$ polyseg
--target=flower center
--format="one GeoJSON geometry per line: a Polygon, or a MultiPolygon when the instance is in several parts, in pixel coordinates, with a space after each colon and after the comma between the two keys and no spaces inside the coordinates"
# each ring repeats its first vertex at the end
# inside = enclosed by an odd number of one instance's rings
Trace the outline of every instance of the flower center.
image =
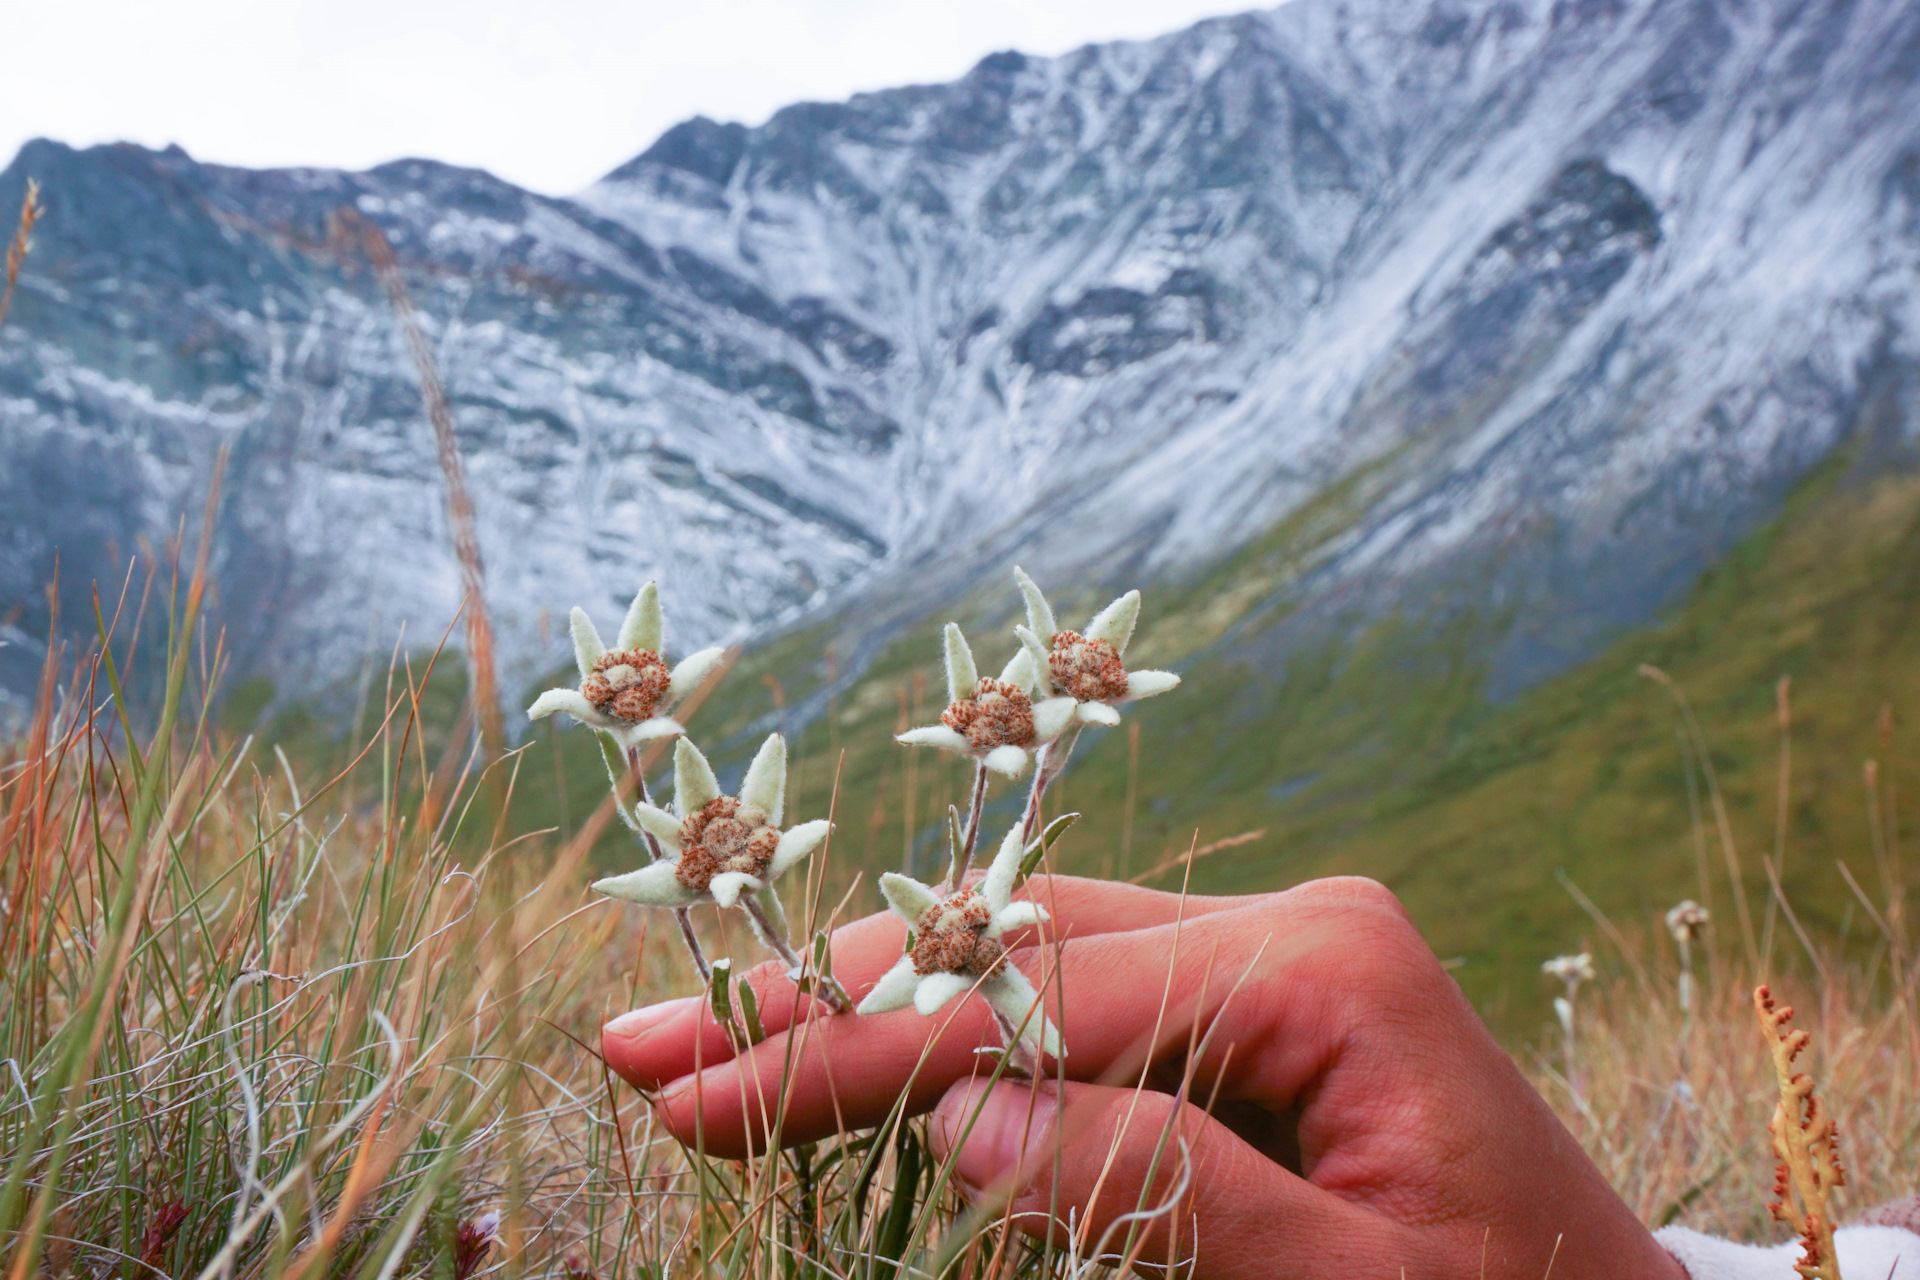
{"type": "Polygon", "coordinates": [[[1033,742],[1035,734],[1031,700],[1026,693],[1015,685],[990,679],[981,679],[968,697],[953,703],[942,713],[941,720],[945,725],[966,737],[971,750],[982,754],[1001,746],[1027,746],[1033,742]]]}
{"type": "Polygon", "coordinates": [[[1127,691],[1127,672],[1118,652],[1112,644],[1104,640],[1090,640],[1072,631],[1059,631],[1053,638],[1049,655],[1049,667],[1054,680],[1071,696],[1080,701],[1111,701],[1125,698],[1127,691]]]}
{"type": "Polygon", "coordinates": [[[757,807],[726,796],[716,798],[699,811],[683,820],[680,832],[682,848],[676,876],[690,891],[705,892],[716,875],[729,872],[743,872],[765,883],[769,866],[779,842],[780,831],[769,822],[769,814],[757,807]]]}
{"type": "Polygon", "coordinates": [[[671,684],[668,667],[658,654],[649,649],[609,652],[596,661],[581,687],[581,693],[599,711],[630,724],[638,724],[652,717],[671,684]]]}
{"type": "Polygon", "coordinates": [[[993,913],[984,898],[968,889],[954,895],[926,910],[915,925],[911,955],[915,972],[922,975],[945,972],[981,977],[997,972],[1005,962],[1006,951],[998,939],[988,934],[993,913]]]}

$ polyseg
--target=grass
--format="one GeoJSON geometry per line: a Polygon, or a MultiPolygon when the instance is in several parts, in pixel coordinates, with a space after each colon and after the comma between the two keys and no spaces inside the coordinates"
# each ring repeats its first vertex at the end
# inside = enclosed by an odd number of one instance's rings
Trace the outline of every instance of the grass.
{"type": "MultiPolygon", "coordinates": [[[[655,1134],[641,1099],[608,1079],[592,1049],[607,1015],[689,986],[671,931],[584,893],[596,828],[576,819],[569,834],[525,823],[520,797],[563,758],[541,737],[483,767],[430,654],[391,670],[344,767],[308,778],[287,754],[218,728],[219,641],[197,632],[205,554],[184,583],[148,576],[102,607],[96,650],[49,661],[31,732],[0,755],[0,876],[8,913],[0,1013],[9,1086],[0,1105],[0,1231],[8,1232],[10,1275],[469,1276],[485,1265],[511,1275],[852,1277],[886,1280],[940,1260],[951,1275],[1065,1275],[1075,1263],[968,1215],[909,1120],[740,1165],[708,1161],[655,1134]],[[142,655],[123,621],[151,608],[167,616],[171,645],[158,659],[142,655]],[[145,662],[166,672],[158,700],[127,698],[118,675],[145,662]]],[[[1538,1082],[1641,1217],[1768,1239],[1770,1068],[1746,998],[1756,945],[1777,983],[1800,997],[1826,1099],[1842,1118],[1851,1210],[1912,1190],[1911,1152],[1920,1146],[1920,966],[1907,933],[1892,772],[1875,769],[1870,835],[1848,896],[1861,927],[1833,935],[1786,890],[1750,902],[1755,944],[1722,904],[1692,1017],[1676,1008],[1674,962],[1656,913],[1612,896],[1553,941],[1599,937],[1603,980],[1583,994],[1572,1080],[1547,1035],[1514,1040],[1538,1082]]],[[[918,833],[907,817],[957,795],[960,779],[904,751],[860,757],[878,768],[841,780],[843,849],[806,888],[810,904],[839,901],[860,868],[907,856],[918,833]]],[[[1638,873],[1728,898],[1740,841],[1717,834],[1717,800],[1741,813],[1737,757],[1700,777],[1704,859],[1686,844],[1638,873]]],[[[765,723],[741,689],[786,697],[749,655],[696,725],[725,741],[765,723]]],[[[827,730],[926,717],[910,676],[893,701],[827,716],[827,730]]],[[[801,760],[803,810],[826,783],[825,751],[801,760]]],[[[905,648],[876,662],[860,692],[908,666],[905,648]]],[[[1869,565],[1906,545],[1893,533],[1855,549],[1869,565]]],[[[1787,781],[1828,776],[1803,745],[1787,781]]],[[[1258,840],[1243,838],[1197,868],[1231,866],[1258,840]]],[[[716,954],[745,949],[708,919],[716,954]]],[[[1548,992],[1536,977],[1529,1006],[1539,1027],[1548,992]]],[[[1068,779],[1072,804],[1094,790],[1084,776],[1068,779]]],[[[1578,718],[1576,733],[1610,725],[1605,714],[1578,718]]],[[[1131,785],[1151,797],[1134,747],[1131,785]]],[[[1904,516],[1912,492],[1880,499],[1904,516]]],[[[1640,712],[1657,741],[1671,723],[1640,712]]],[[[1761,575],[1780,546],[1750,557],[1761,575]]]]}
{"type": "MultiPolygon", "coordinates": [[[[9,1078],[0,1097],[0,1230],[8,1276],[469,1276],[485,1265],[513,1274],[654,1278],[705,1271],[790,1277],[805,1257],[840,1259],[828,1273],[891,1280],[901,1258],[930,1252],[963,1209],[915,1124],[904,1122],[745,1167],[705,1161],[655,1134],[644,1102],[608,1076],[597,1056],[598,1028],[611,1014],[687,987],[676,937],[584,889],[589,840],[507,829],[530,749],[479,766],[471,732],[438,734],[425,713],[438,655],[397,666],[375,700],[372,730],[332,776],[304,779],[286,755],[217,729],[218,641],[196,631],[205,585],[205,551],[187,582],[136,581],[102,612],[98,650],[48,661],[34,724],[0,755],[0,873],[8,923],[0,985],[0,1044],[9,1078]],[[118,628],[150,605],[170,615],[160,709],[124,696],[118,675],[144,658],[118,628]]],[[[956,1255],[976,1271],[994,1242],[967,1237],[956,1255]]],[[[1041,1272],[1051,1264],[1016,1253],[1018,1271],[1041,1272]]],[[[716,951],[743,949],[719,930],[716,951]]]]}
{"type": "MultiPolygon", "coordinates": [[[[1643,1221],[1655,1226],[1671,1221],[1738,1239],[1771,1243],[1789,1236],[1769,1215],[1774,1161],[1766,1127],[1779,1093],[1751,1002],[1752,988],[1737,946],[1722,945],[1707,972],[1699,1011],[1691,1020],[1677,1007],[1677,966],[1657,929],[1636,930],[1595,990],[1579,997],[1577,1072],[1584,1107],[1575,1107],[1557,1049],[1532,1055],[1532,1074],[1586,1149],[1643,1221]]],[[[1872,1207],[1920,1192],[1913,1154],[1920,1146],[1920,1026],[1913,1003],[1920,974],[1908,953],[1904,968],[1890,968],[1890,948],[1863,964],[1817,952],[1803,977],[1784,984],[1799,1025],[1814,1034],[1810,1069],[1840,1126],[1840,1151],[1848,1181],[1835,1198],[1842,1225],[1872,1207]]]]}

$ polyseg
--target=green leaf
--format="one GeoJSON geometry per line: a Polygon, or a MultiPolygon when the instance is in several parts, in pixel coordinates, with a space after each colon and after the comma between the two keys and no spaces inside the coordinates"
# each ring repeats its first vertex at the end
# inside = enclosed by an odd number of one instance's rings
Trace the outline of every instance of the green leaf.
{"type": "Polygon", "coordinates": [[[759,1015],[756,996],[751,986],[743,981],[738,986],[738,996],[742,1018],[750,1043],[757,1044],[765,1039],[765,1033],[759,1015]]]}
{"type": "Polygon", "coordinates": [[[1045,827],[1037,839],[1028,845],[1023,855],[1016,883],[1023,882],[1033,874],[1053,845],[1081,816],[1078,812],[1059,815],[1045,827]]]}

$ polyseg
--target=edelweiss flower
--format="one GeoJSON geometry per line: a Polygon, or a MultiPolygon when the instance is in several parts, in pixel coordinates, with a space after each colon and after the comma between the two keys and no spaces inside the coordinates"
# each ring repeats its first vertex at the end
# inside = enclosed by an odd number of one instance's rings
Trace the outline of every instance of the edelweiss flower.
{"type": "Polygon", "coordinates": [[[675,747],[675,794],[672,812],[644,803],[636,805],[635,818],[660,844],[665,858],[637,871],[597,881],[592,887],[602,894],[651,906],[680,908],[708,902],[731,908],[747,894],[785,938],[785,919],[772,883],[816,848],[829,832],[829,822],[820,819],[780,831],[786,781],[786,751],[782,737],[770,734],[750,766],[737,798],[723,795],[706,758],[683,737],[675,747]]]}
{"type": "Polygon", "coordinates": [[[1091,620],[1084,634],[1059,629],[1046,599],[1032,579],[1016,566],[1014,573],[1026,603],[1028,623],[1014,628],[1038,670],[1041,690],[1067,696],[1075,701],[1074,716],[1081,721],[1112,726],[1121,720],[1112,703],[1164,693],[1180,684],[1180,677],[1171,672],[1152,670],[1129,672],[1122,661],[1139,613],[1141,598],[1137,589],[1120,596],[1091,620]]]}
{"type": "Polygon", "coordinates": [[[556,689],[543,692],[528,710],[529,718],[538,719],[564,711],[583,723],[608,733],[628,747],[650,739],[677,736],[685,731],[679,723],[663,713],[701,684],[725,656],[723,647],[712,647],[692,654],[670,670],[661,655],[662,618],[656,584],[649,581],[635,598],[618,633],[616,650],[608,651],[587,614],[577,606],[571,612],[571,630],[582,683],[578,689],[556,689]]]}
{"type": "Polygon", "coordinates": [[[1036,704],[1032,697],[1039,678],[1032,658],[1024,647],[1008,663],[997,680],[979,678],[973,656],[958,625],[949,622],[945,629],[945,661],[950,703],[941,716],[941,724],[913,729],[896,737],[902,744],[934,746],[966,755],[1011,778],[1025,771],[1029,750],[1056,738],[1072,719],[1075,703],[1068,697],[1047,698],[1036,704]]]}
{"type": "Polygon", "coordinates": [[[1666,913],[1665,924],[1676,941],[1684,943],[1696,940],[1704,931],[1710,920],[1710,912],[1692,900],[1684,900],[1666,913]]]}
{"type": "Polygon", "coordinates": [[[910,949],[879,981],[858,1008],[859,1014],[882,1014],[911,1004],[924,1016],[931,1016],[955,997],[977,989],[1008,1028],[1023,1028],[1021,1038],[1035,1049],[1059,1058],[1065,1053],[1058,1033],[1037,1007],[1038,996],[1031,984],[1011,962],[1001,938],[1006,931],[1048,920],[1048,915],[1036,902],[1010,902],[1024,848],[1018,825],[1006,837],[982,880],[945,898],[926,885],[896,872],[881,876],[881,889],[893,910],[910,924],[910,949]]]}
{"type": "Polygon", "coordinates": [[[1573,988],[1584,982],[1593,980],[1596,975],[1589,952],[1556,957],[1543,963],[1542,971],[1573,988]]]}

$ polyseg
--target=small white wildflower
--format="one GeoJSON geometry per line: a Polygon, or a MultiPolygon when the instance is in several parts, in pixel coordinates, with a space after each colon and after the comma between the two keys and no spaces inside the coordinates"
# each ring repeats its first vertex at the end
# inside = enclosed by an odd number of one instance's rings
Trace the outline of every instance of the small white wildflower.
{"type": "Polygon", "coordinates": [[[1590,953],[1580,953],[1573,955],[1563,955],[1543,962],[1542,971],[1573,988],[1596,977],[1590,953]]]}
{"type": "Polygon", "coordinates": [[[636,821],[659,841],[664,857],[646,868],[594,882],[593,889],[605,895],[651,906],[679,909],[708,902],[731,908],[748,895],[784,941],[787,925],[773,882],[816,849],[829,833],[828,821],[815,820],[781,831],[787,767],[784,740],[771,734],[750,765],[737,797],[723,796],[707,759],[683,737],[675,745],[675,794],[672,812],[644,803],[635,806],[636,821]]]}
{"type": "Polygon", "coordinates": [[[1034,1049],[1059,1058],[1065,1053],[1058,1033],[1038,1007],[1038,993],[1008,957],[1002,938],[1007,931],[1046,921],[1049,915],[1036,902],[1010,902],[1024,848],[1017,825],[1006,837],[983,878],[975,885],[944,897],[925,884],[896,872],[884,874],[879,884],[890,905],[911,927],[912,948],[881,978],[857,1010],[863,1014],[885,1013],[911,1004],[924,1016],[930,1016],[956,997],[977,990],[1009,1028],[1022,1028],[1021,1039],[1034,1049]]]}
{"type": "Polygon", "coordinates": [[[669,669],[662,655],[662,619],[656,583],[648,582],[634,599],[617,636],[617,647],[609,652],[585,611],[576,607],[571,612],[571,631],[582,684],[576,689],[552,689],[541,694],[527,711],[532,720],[562,712],[617,739],[626,748],[651,739],[678,736],[685,730],[665,712],[700,685],[724,658],[724,648],[712,647],[696,652],[669,669]]]}
{"type": "Polygon", "coordinates": [[[909,745],[929,745],[962,754],[1010,778],[1017,777],[1027,768],[1029,751],[1058,737],[1074,717],[1075,703],[1070,696],[1033,700],[1040,678],[1032,656],[1023,645],[996,680],[980,679],[971,651],[958,625],[949,622],[944,633],[944,656],[950,702],[937,725],[915,728],[897,736],[897,741],[909,745]]]}
{"type": "Polygon", "coordinates": [[[1665,920],[1666,926],[1676,941],[1684,944],[1697,940],[1701,935],[1710,921],[1710,911],[1688,898],[1666,912],[1665,920]]]}
{"type": "Polygon", "coordinates": [[[1112,726],[1121,722],[1113,703],[1153,696],[1170,690],[1181,682],[1177,674],[1158,670],[1128,671],[1122,660],[1138,617],[1142,597],[1137,590],[1126,592],[1094,617],[1083,634],[1058,629],[1052,610],[1035,582],[1017,566],[1014,572],[1026,604],[1027,623],[1014,629],[1034,662],[1041,692],[1073,698],[1075,717],[1081,721],[1112,726]]]}

